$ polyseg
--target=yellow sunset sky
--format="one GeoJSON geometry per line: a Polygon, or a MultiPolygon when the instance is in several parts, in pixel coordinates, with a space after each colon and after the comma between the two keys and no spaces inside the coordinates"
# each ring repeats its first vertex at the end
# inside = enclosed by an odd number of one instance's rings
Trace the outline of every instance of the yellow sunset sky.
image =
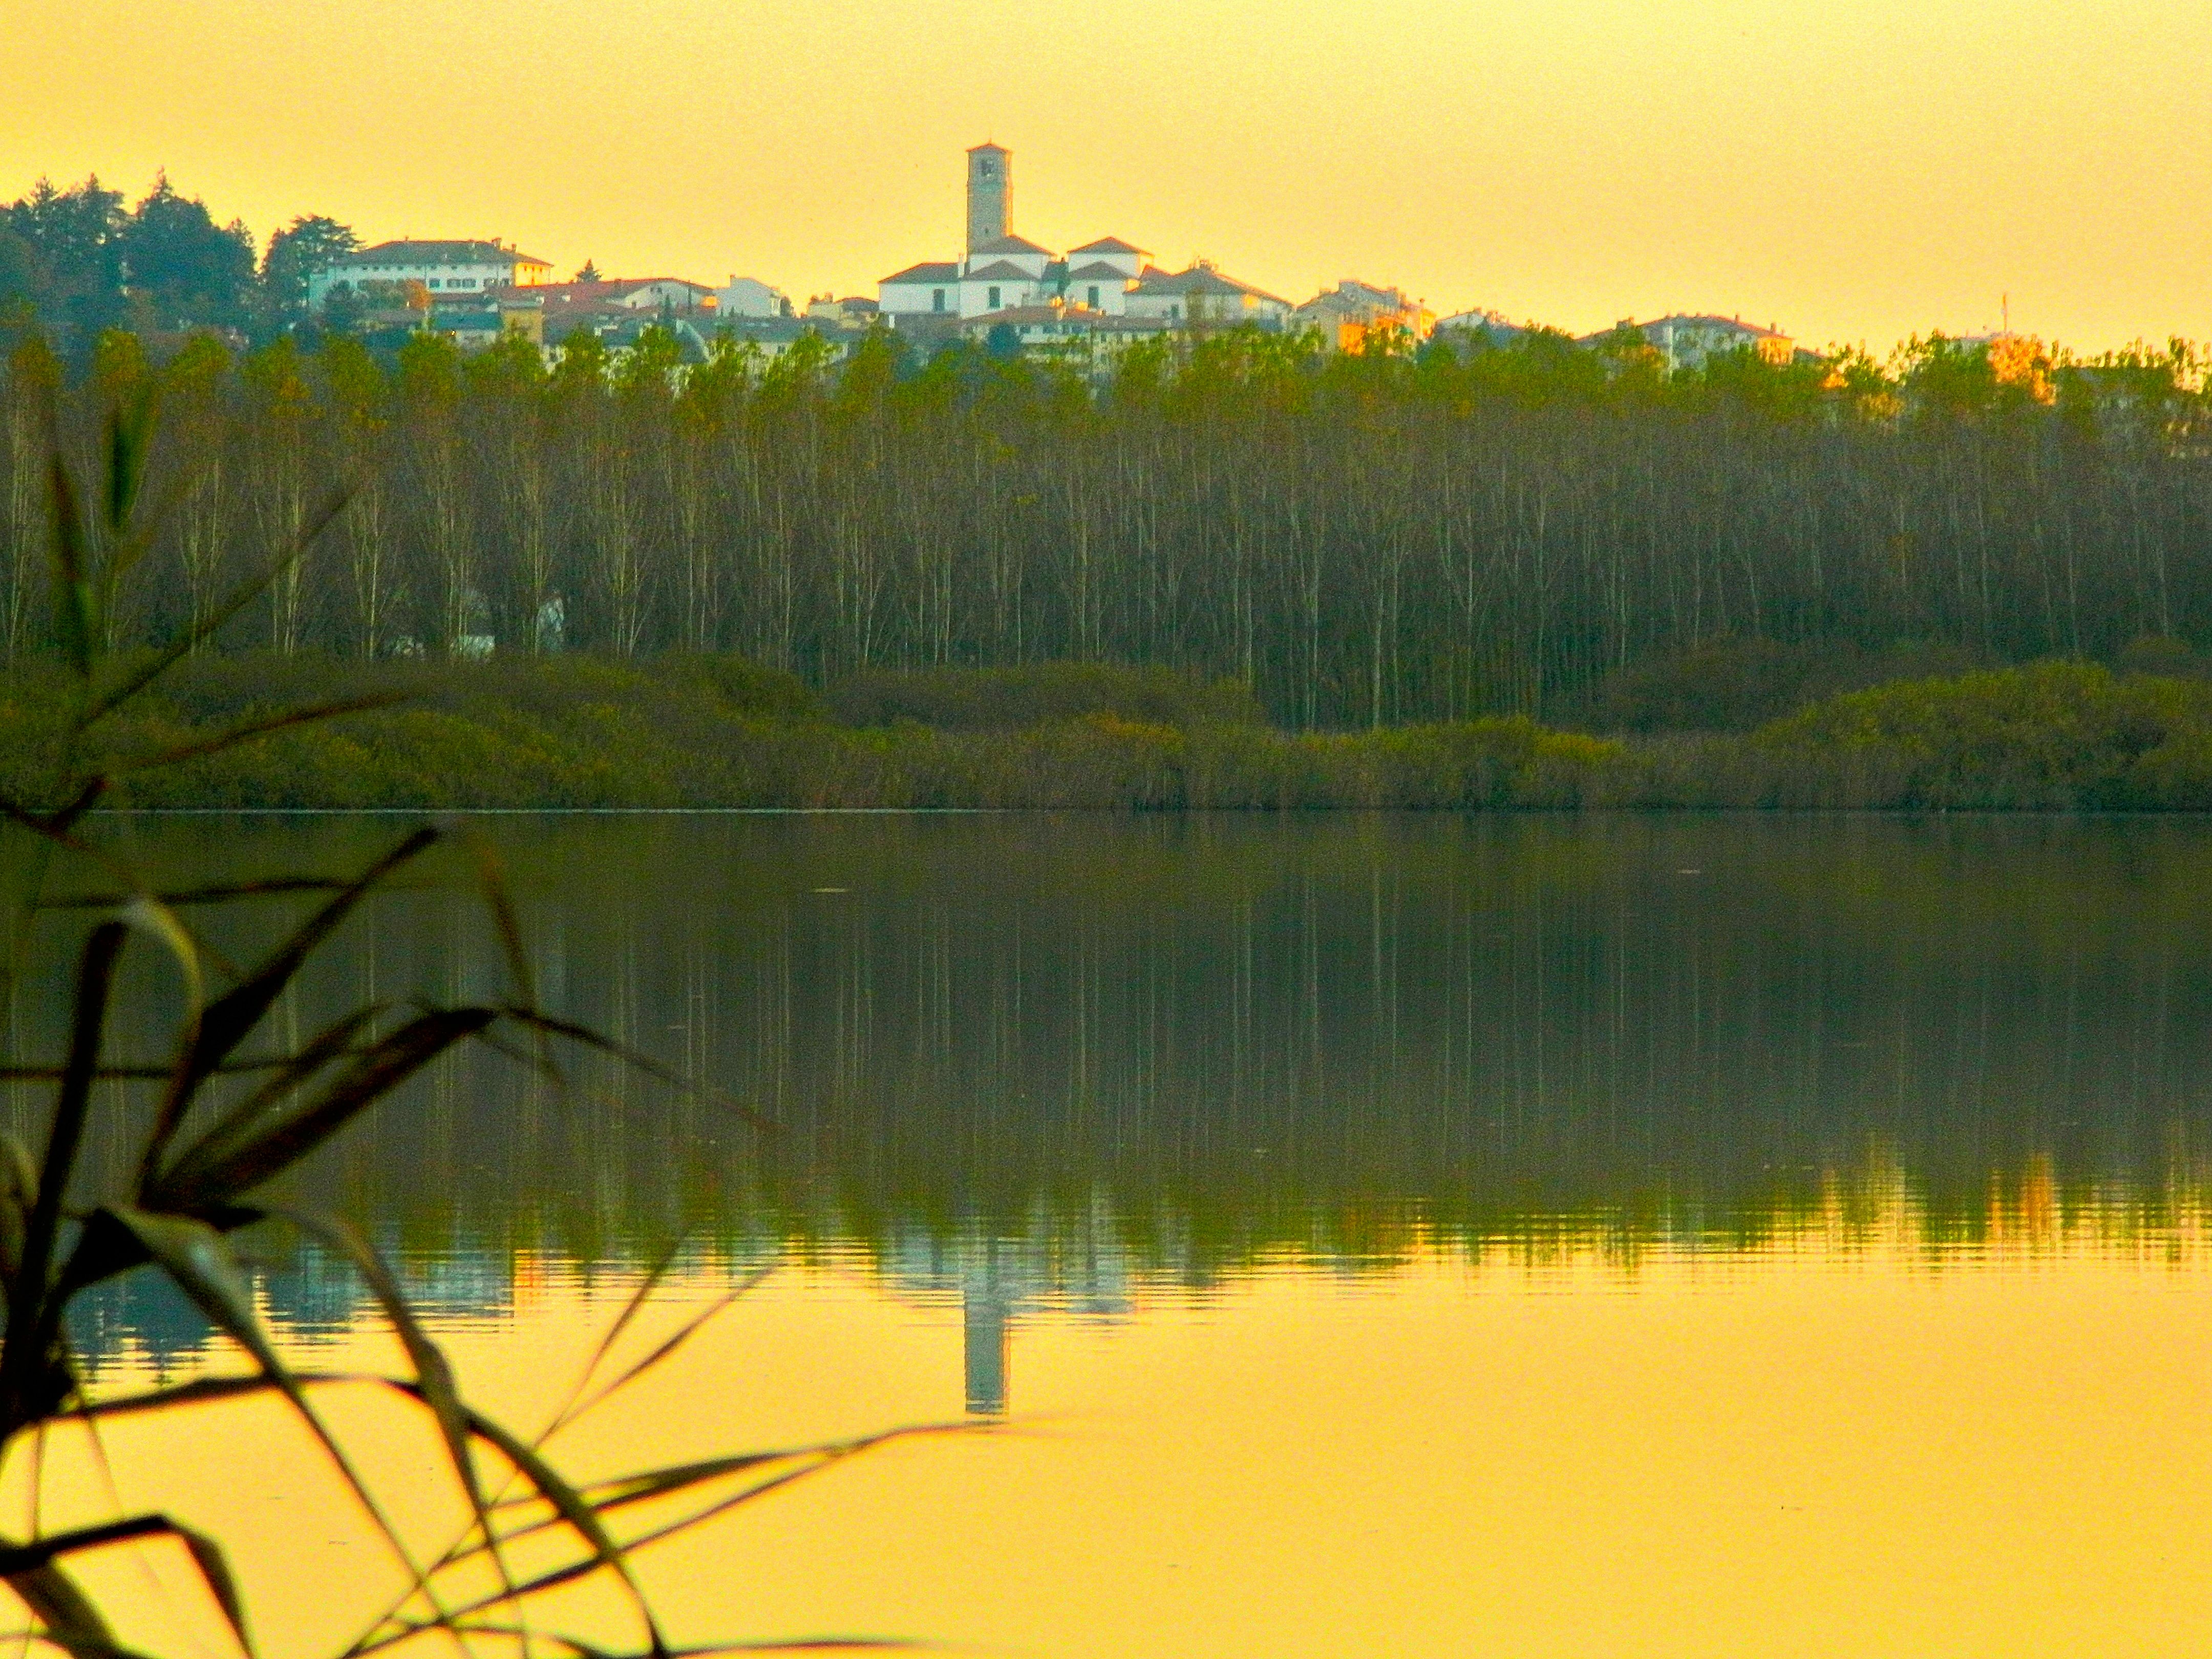
{"type": "Polygon", "coordinates": [[[2174,334],[2212,338],[2212,3],[2185,0],[1237,0],[1043,5],[978,0],[0,0],[0,47],[12,64],[0,111],[0,197],[92,172],[137,196],[156,169],[262,236],[296,212],[330,213],[365,236],[500,236],[569,270],[589,257],[610,274],[761,276],[794,294],[865,292],[900,265],[959,252],[963,149],[989,137],[1014,149],[1016,229],[1054,246],[1117,234],[1177,267],[1195,255],[1294,301],[1346,275],[1403,286],[1443,312],[1481,306],[1578,330],[1682,308],[1735,313],[1816,343],[1991,327],[2008,293],[2014,325],[2087,350],[2174,334]]]}

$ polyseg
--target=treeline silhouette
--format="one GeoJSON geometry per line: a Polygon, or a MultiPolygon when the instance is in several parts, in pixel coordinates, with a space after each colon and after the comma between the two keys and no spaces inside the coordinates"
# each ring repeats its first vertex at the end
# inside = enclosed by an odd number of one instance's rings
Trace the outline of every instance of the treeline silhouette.
{"type": "Polygon", "coordinates": [[[1918,342],[1890,363],[1725,358],[1673,375],[1629,338],[1591,351],[1550,333],[1322,357],[1308,342],[1241,332],[1132,350],[1101,385],[1068,368],[959,347],[921,360],[891,336],[872,336],[844,359],[811,337],[775,360],[731,347],[693,365],[658,331],[623,354],[579,336],[551,365],[520,338],[471,357],[427,335],[383,360],[351,339],[282,339],[242,356],[204,335],[157,362],[131,334],[111,331],[73,374],[34,332],[15,339],[0,392],[0,646],[13,662],[47,644],[47,429],[91,466],[112,410],[157,408],[146,543],[105,615],[116,647],[173,638],[343,494],[345,505],[316,550],[221,635],[225,647],[341,655],[735,653],[821,686],[880,670],[1083,660],[1157,665],[1247,684],[1275,723],[1307,730],[1583,709],[1607,677],[1729,637],[1869,653],[1937,646],[1986,663],[2115,653],[2133,640],[2212,637],[2212,417],[2196,350],[2181,343],[2077,363],[2022,343],[1918,342]]]}

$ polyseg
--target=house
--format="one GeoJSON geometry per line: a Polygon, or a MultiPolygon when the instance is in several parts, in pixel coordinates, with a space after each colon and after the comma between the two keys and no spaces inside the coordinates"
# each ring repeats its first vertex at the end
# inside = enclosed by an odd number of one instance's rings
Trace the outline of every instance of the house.
{"type": "Polygon", "coordinates": [[[1395,334],[1416,343],[1427,339],[1436,326],[1433,313],[1395,288],[1382,289],[1352,279],[1345,279],[1334,290],[1326,290],[1291,312],[1288,326],[1297,331],[1316,333],[1326,351],[1357,351],[1370,336],[1395,334]]]}
{"type": "Polygon", "coordinates": [[[641,311],[672,309],[684,313],[714,310],[717,303],[715,290],[707,285],[668,276],[623,280],[605,285],[611,290],[604,296],[607,302],[641,311]]]}
{"type": "Polygon", "coordinates": [[[1068,302],[1108,316],[1125,315],[1127,295],[1148,267],[1148,253],[1125,241],[1109,237],[1069,250],[1065,259],[1065,273],[1058,279],[1058,291],[1068,302]]]}
{"type": "Polygon", "coordinates": [[[830,329],[814,319],[791,317],[758,318],[723,314],[702,325],[710,345],[718,343],[757,353],[763,360],[773,361],[807,338],[830,341],[832,357],[842,355],[849,347],[850,335],[830,329]]]}
{"type": "Polygon", "coordinates": [[[1702,368],[1709,358],[1746,349],[1770,364],[1786,365],[1794,360],[1795,342],[1776,330],[1744,323],[1739,319],[1703,314],[1675,314],[1640,324],[1626,319],[1610,330],[1584,337],[1579,343],[1595,346],[1626,329],[1639,334],[1662,356],[1668,370],[1694,371],[1702,368]]]}
{"type": "Polygon", "coordinates": [[[823,329],[863,332],[875,325],[879,314],[878,301],[861,296],[838,297],[827,294],[811,298],[805,313],[805,319],[823,329]]]}
{"type": "Polygon", "coordinates": [[[556,346],[578,333],[588,333],[610,342],[617,332],[635,324],[642,327],[658,320],[658,316],[622,305],[601,301],[584,301],[544,306],[539,313],[541,337],[548,346],[556,346]]]}
{"type": "Polygon", "coordinates": [[[1474,309],[1444,317],[1436,323],[1432,334],[1463,341],[1480,340],[1490,346],[1507,346],[1515,343],[1532,331],[1532,325],[1511,324],[1502,313],[1483,309],[1474,309]]]}
{"type": "Polygon", "coordinates": [[[1025,348],[1087,339],[1097,325],[1105,320],[1103,314],[1085,307],[1048,304],[1025,304],[979,315],[962,321],[961,332],[971,339],[982,343],[1006,330],[1025,348]]]}
{"type": "Polygon", "coordinates": [[[1184,271],[1171,274],[1148,267],[1124,295],[1124,313],[1133,318],[1146,318],[1182,328],[1253,324],[1279,328],[1292,309],[1289,302],[1224,275],[1203,259],[1184,271]]]}
{"type": "Polygon", "coordinates": [[[434,297],[450,294],[481,295],[502,289],[538,286],[550,281],[551,267],[544,260],[520,253],[514,246],[494,240],[390,240],[342,256],[314,270],[308,277],[309,309],[319,309],[333,289],[342,285],[356,289],[368,283],[416,283],[434,297]]]}
{"type": "Polygon", "coordinates": [[[959,331],[977,344],[994,345],[1009,339],[1024,355],[1055,361],[1094,376],[1107,372],[1125,349],[1140,340],[1156,338],[1170,331],[1172,325],[1158,319],[1106,313],[1056,301],[1043,304],[1018,307],[965,319],[957,325],[959,331]]]}
{"type": "Polygon", "coordinates": [[[443,336],[465,350],[480,349],[498,343],[507,331],[501,311],[495,307],[477,307],[462,310],[439,309],[431,313],[427,325],[429,331],[443,336]]]}
{"type": "MultiPolygon", "coordinates": [[[[642,279],[605,279],[531,285],[528,291],[550,311],[584,306],[611,307],[633,311],[674,310],[684,313],[715,308],[716,292],[706,285],[667,276],[642,279]]],[[[501,290],[501,298],[514,290],[501,290]]]]}
{"type": "Polygon", "coordinates": [[[542,301],[510,292],[509,296],[500,298],[496,307],[504,330],[521,336],[542,348],[544,343],[544,308],[542,301]]]}
{"type": "Polygon", "coordinates": [[[957,319],[960,315],[959,289],[962,265],[957,262],[931,262],[916,264],[882,279],[878,284],[880,312],[896,325],[901,319],[936,317],[957,319]]]}
{"type": "Polygon", "coordinates": [[[715,308],[719,315],[763,318],[790,317],[793,313],[790,300],[781,290],[757,279],[732,275],[727,285],[715,292],[715,308]]]}
{"type": "Polygon", "coordinates": [[[627,319],[607,330],[601,337],[611,350],[634,348],[648,331],[662,329],[673,337],[679,361],[687,367],[705,362],[710,354],[709,339],[702,325],[711,329],[711,320],[681,316],[667,320],[647,313],[641,308],[627,308],[627,319]]]}

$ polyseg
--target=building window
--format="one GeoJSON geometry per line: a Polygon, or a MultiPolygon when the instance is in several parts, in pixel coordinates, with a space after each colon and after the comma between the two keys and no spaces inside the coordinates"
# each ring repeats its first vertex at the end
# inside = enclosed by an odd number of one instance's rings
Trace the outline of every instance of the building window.
{"type": "Polygon", "coordinates": [[[441,279],[434,277],[428,280],[427,286],[430,289],[435,289],[441,288],[441,279]]]}
{"type": "Polygon", "coordinates": [[[1101,289],[1096,284],[1087,287],[1087,302],[1091,308],[1098,309],[1101,305],[1101,289]]]}
{"type": "Polygon", "coordinates": [[[992,286],[988,290],[987,306],[989,310],[995,311],[1001,308],[1001,289],[997,286],[992,286]]]}
{"type": "Polygon", "coordinates": [[[945,309],[946,293],[942,288],[933,290],[933,311],[941,313],[945,309]]]}

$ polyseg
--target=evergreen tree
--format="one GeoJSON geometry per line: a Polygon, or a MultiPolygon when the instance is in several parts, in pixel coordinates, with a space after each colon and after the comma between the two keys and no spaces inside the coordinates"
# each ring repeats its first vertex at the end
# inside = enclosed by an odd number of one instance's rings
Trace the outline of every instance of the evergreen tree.
{"type": "Polygon", "coordinates": [[[0,211],[0,222],[30,249],[29,288],[39,313],[48,323],[72,329],[88,340],[120,320],[123,310],[120,234],[126,221],[121,193],[103,188],[94,176],[64,191],[41,177],[30,194],[0,211]]]}
{"type": "Polygon", "coordinates": [[[361,246],[358,238],[349,227],[323,216],[301,216],[288,227],[272,234],[261,264],[260,280],[264,298],[271,319],[282,327],[295,325],[308,319],[308,283],[313,274],[361,246]]]}
{"type": "Polygon", "coordinates": [[[252,240],[242,222],[219,228],[202,201],[177,193],[163,173],[118,232],[125,279],[131,295],[149,306],[155,324],[161,328],[240,327],[246,324],[257,269],[252,240]]]}
{"type": "Polygon", "coordinates": [[[0,322],[12,313],[36,306],[43,279],[37,252],[31,244],[3,222],[0,222],[0,322]]]}

